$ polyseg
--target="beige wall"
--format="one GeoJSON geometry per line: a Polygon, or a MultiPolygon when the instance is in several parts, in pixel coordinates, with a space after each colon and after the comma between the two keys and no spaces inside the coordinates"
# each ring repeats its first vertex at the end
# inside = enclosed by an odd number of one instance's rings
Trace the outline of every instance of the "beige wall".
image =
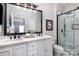
{"type": "Polygon", "coordinates": [[[59,3],[57,3],[57,8],[56,13],[59,14],[64,13],[65,8],[65,4],[59,3]]]}
{"type": "Polygon", "coordinates": [[[79,3],[62,3],[64,4],[60,3],[58,4],[57,5],[57,12],[58,14],[62,12],[62,13],[65,12],[75,9],[78,7],[79,7],[79,3]]]}
{"type": "Polygon", "coordinates": [[[77,9],[75,8],[79,7],[79,3],[68,3],[70,4],[66,4],[65,7],[65,12],[69,11],[70,10],[77,9]]]}

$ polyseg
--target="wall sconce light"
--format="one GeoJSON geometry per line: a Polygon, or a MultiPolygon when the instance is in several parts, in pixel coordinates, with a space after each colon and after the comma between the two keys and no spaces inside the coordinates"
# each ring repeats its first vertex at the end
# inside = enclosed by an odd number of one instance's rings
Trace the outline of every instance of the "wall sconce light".
{"type": "Polygon", "coordinates": [[[16,2],[17,6],[21,6],[26,8],[35,9],[38,7],[38,6],[32,3],[17,3],[16,2]]]}

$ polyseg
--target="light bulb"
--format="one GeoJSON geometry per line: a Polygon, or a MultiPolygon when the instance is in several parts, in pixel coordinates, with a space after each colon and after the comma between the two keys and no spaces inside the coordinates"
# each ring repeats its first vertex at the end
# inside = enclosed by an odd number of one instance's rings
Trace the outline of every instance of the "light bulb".
{"type": "Polygon", "coordinates": [[[18,5],[21,3],[16,3],[18,5]]]}
{"type": "Polygon", "coordinates": [[[26,7],[26,4],[23,5],[26,7]]]}
{"type": "Polygon", "coordinates": [[[30,12],[33,12],[31,11],[33,10],[29,9],[30,12]]]}
{"type": "Polygon", "coordinates": [[[19,10],[19,4],[21,3],[17,3],[17,7],[19,10]]]}
{"type": "Polygon", "coordinates": [[[35,9],[34,12],[35,13],[36,13],[35,9]]]}

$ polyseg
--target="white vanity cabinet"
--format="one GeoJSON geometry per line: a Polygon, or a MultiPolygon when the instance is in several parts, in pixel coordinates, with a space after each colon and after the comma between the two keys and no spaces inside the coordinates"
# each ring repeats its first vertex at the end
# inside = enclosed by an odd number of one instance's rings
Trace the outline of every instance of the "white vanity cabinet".
{"type": "Polygon", "coordinates": [[[52,56],[53,54],[52,44],[53,46],[52,41],[52,39],[48,39],[44,40],[38,41],[38,46],[37,50],[38,52],[38,56],[52,56]]]}
{"type": "Polygon", "coordinates": [[[53,47],[52,46],[53,46],[53,39],[50,38],[35,38],[35,39],[29,39],[29,40],[28,39],[24,39],[24,41],[21,40],[21,41],[11,41],[11,42],[7,42],[7,43],[1,43],[2,44],[1,46],[3,47],[0,47],[0,56],[53,56],[53,47]],[[12,43],[12,45],[10,45],[12,43]],[[8,44],[7,46],[6,44],[8,44]],[[4,46],[2,46],[3,44],[4,46]],[[27,41],[26,41],[27,40],[27,41]]]}
{"type": "Polygon", "coordinates": [[[6,48],[1,48],[0,51],[0,56],[12,56],[13,55],[12,52],[13,52],[12,48],[8,47],[6,48]]]}
{"type": "Polygon", "coordinates": [[[13,47],[13,55],[16,56],[27,56],[27,44],[19,44],[21,45],[17,45],[13,47]]]}

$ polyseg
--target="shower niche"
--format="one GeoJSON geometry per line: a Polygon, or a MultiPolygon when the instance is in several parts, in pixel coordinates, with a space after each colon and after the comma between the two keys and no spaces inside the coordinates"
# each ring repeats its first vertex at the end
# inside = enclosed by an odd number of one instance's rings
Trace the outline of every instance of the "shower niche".
{"type": "Polygon", "coordinates": [[[57,27],[58,29],[57,30],[58,34],[57,37],[58,35],[57,44],[63,47],[65,51],[72,55],[79,55],[79,35],[78,37],[79,33],[79,9],[78,8],[73,10],[72,10],[68,12],[58,15],[57,16],[57,20],[58,22],[57,27]]]}

